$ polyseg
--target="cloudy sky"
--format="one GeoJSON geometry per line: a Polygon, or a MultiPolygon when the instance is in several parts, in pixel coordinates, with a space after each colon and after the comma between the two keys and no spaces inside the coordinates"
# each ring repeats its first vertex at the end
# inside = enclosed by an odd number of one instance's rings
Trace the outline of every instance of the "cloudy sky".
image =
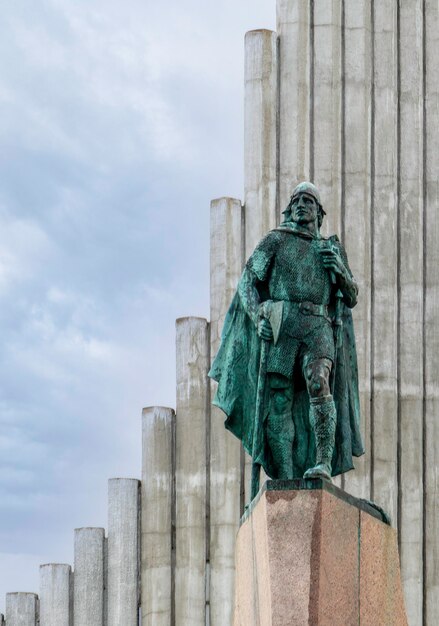
{"type": "Polygon", "coordinates": [[[174,320],[182,315],[208,315],[209,199],[223,195],[242,196],[243,82],[243,39],[246,29],[275,26],[275,0],[126,0],[17,0],[2,3],[0,10],[0,306],[1,334],[0,375],[0,611],[4,610],[5,591],[38,591],[38,564],[46,562],[72,562],[73,528],[88,525],[106,526],[106,479],[115,476],[140,476],[140,417],[142,406],[157,404],[175,406],[174,320]]]}

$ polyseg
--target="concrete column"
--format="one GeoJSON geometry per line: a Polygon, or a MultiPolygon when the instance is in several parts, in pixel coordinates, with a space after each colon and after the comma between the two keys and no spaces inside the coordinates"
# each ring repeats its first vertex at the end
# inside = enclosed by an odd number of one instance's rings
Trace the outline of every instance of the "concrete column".
{"type": "Polygon", "coordinates": [[[356,337],[360,392],[361,416],[361,429],[367,454],[355,460],[355,471],[347,473],[344,478],[344,489],[357,497],[370,498],[370,378],[371,342],[370,329],[371,311],[371,197],[370,193],[371,145],[371,0],[366,0],[360,3],[344,2],[345,48],[344,77],[345,84],[344,125],[344,220],[342,238],[348,254],[350,266],[360,288],[359,301],[353,311],[356,337]]]}
{"type": "MultiPolygon", "coordinates": [[[[210,625],[220,626],[231,623],[233,612],[234,578],[234,549],[240,515],[241,471],[241,447],[239,441],[224,428],[225,415],[216,407],[211,406],[210,443],[210,598],[210,625]]],[[[242,270],[243,248],[243,226],[241,201],[230,198],[222,198],[211,202],[210,245],[210,326],[211,356],[214,357],[218,349],[225,315],[232,299],[242,270]]],[[[215,395],[216,383],[211,380],[211,400],[215,395]]]]}
{"type": "Polygon", "coordinates": [[[66,564],[45,564],[40,566],[40,626],[70,626],[72,608],[71,604],[72,596],[71,580],[72,574],[70,565],[66,564]]]}
{"type": "Polygon", "coordinates": [[[6,593],[6,622],[7,626],[36,626],[38,618],[38,596],[32,593],[15,592],[17,593],[6,593]]]}
{"type": "Polygon", "coordinates": [[[374,151],[373,204],[372,312],[373,362],[372,366],[373,418],[372,424],[373,434],[373,469],[372,498],[390,514],[393,524],[397,522],[397,320],[398,313],[397,276],[397,184],[396,180],[397,164],[397,4],[391,0],[384,0],[374,3],[374,123],[373,146],[374,151]]]}
{"type": "Polygon", "coordinates": [[[173,552],[175,548],[172,531],[174,510],[173,504],[174,490],[174,471],[173,458],[175,415],[173,409],[162,407],[151,407],[143,409],[142,417],[142,442],[141,523],[142,539],[141,598],[143,626],[168,626],[173,623],[173,552]]]}
{"type": "Polygon", "coordinates": [[[245,233],[247,252],[251,253],[263,235],[277,225],[276,206],[276,168],[277,162],[276,155],[277,143],[276,139],[277,121],[277,33],[267,30],[255,30],[247,33],[245,37],[245,105],[244,145],[245,161],[245,208],[246,212],[245,233]]]}
{"type": "Polygon", "coordinates": [[[208,509],[207,470],[208,450],[206,446],[209,436],[210,395],[207,374],[210,363],[209,336],[209,328],[205,319],[191,317],[178,319],[176,323],[177,344],[176,363],[177,390],[176,443],[176,514],[175,611],[176,626],[204,626],[206,622],[206,576],[207,540],[209,529],[208,509]]]}
{"type": "Polygon", "coordinates": [[[74,546],[74,589],[73,600],[74,626],[103,626],[104,600],[104,540],[105,532],[103,528],[86,528],[75,529],[74,546]]]}
{"type": "MultiPolygon", "coordinates": [[[[322,233],[342,235],[342,58],[341,51],[342,35],[341,31],[342,11],[342,0],[314,0],[312,17],[313,31],[312,62],[313,71],[312,94],[312,113],[310,175],[320,192],[324,209],[327,214],[323,222],[322,233]]],[[[336,485],[341,486],[342,476],[332,479],[336,485]]]]}
{"type": "Polygon", "coordinates": [[[310,132],[311,126],[310,103],[311,51],[311,23],[310,8],[312,3],[295,0],[277,0],[277,30],[279,37],[279,91],[280,95],[279,106],[279,174],[278,205],[281,212],[287,205],[293,189],[297,183],[310,178],[310,132]]]}
{"type": "Polygon", "coordinates": [[[330,234],[336,233],[340,236],[342,228],[342,195],[341,182],[342,160],[342,97],[341,12],[342,0],[314,0],[313,27],[313,108],[312,119],[313,119],[311,176],[320,191],[324,207],[327,213],[323,225],[323,232],[330,234]]]}
{"type": "Polygon", "coordinates": [[[425,538],[425,610],[427,626],[439,624],[439,467],[439,270],[439,213],[439,182],[438,178],[439,166],[439,66],[439,6],[436,0],[425,0],[425,44],[426,60],[425,89],[426,93],[425,108],[425,271],[425,389],[426,399],[424,421],[425,443],[425,538]]]}
{"type": "Polygon", "coordinates": [[[423,534],[422,522],[423,510],[423,328],[423,87],[421,79],[423,68],[423,0],[400,3],[399,55],[400,59],[400,190],[399,197],[400,295],[400,346],[400,423],[399,427],[400,465],[399,471],[400,481],[399,519],[400,531],[400,557],[408,620],[410,624],[422,624],[423,534]]]}
{"type": "Polygon", "coordinates": [[[118,626],[122,623],[126,626],[137,626],[138,620],[139,593],[138,584],[138,557],[139,539],[138,535],[139,505],[139,481],[135,479],[115,478],[108,481],[108,562],[107,566],[108,610],[107,626],[118,626]]]}
{"type": "MultiPolygon", "coordinates": [[[[278,73],[277,58],[277,34],[268,30],[258,30],[247,32],[245,40],[245,122],[244,135],[245,179],[245,260],[249,257],[258,243],[267,232],[278,225],[279,219],[276,209],[277,162],[277,103],[278,99],[277,78],[278,73]]],[[[245,453],[244,482],[245,501],[249,503],[252,462],[249,455],[245,453]]],[[[262,475],[261,482],[265,479],[262,475]]]]}

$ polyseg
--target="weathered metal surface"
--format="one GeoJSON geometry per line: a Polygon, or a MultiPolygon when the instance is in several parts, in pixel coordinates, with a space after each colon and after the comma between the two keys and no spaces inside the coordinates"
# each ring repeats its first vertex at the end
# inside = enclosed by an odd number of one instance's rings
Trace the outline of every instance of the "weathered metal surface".
{"type": "Polygon", "coordinates": [[[320,229],[325,213],[322,207],[318,190],[311,183],[301,183],[293,190],[291,200],[284,212],[285,221],[260,242],[247,262],[229,311],[220,348],[209,373],[219,384],[214,401],[227,415],[226,427],[240,439],[253,460],[252,500],[258,490],[260,465],[273,478],[291,479],[295,477],[322,475],[329,479],[352,468],[352,456],[364,453],[358,430],[358,393],[355,364],[356,360],[350,311],[357,301],[357,286],[350,272],[345,253],[337,238],[321,240],[320,229]],[[274,342],[273,322],[279,303],[283,306],[279,335],[274,342]],[[298,377],[301,370],[304,376],[300,383],[298,377]]]}

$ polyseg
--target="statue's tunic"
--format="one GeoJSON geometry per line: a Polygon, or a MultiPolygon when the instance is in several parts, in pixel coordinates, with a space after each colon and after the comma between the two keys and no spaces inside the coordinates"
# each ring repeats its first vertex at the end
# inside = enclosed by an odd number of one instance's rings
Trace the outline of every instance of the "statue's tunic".
{"type": "Polygon", "coordinates": [[[283,375],[291,379],[297,358],[304,365],[322,357],[334,361],[334,346],[333,331],[328,312],[328,307],[333,289],[329,272],[325,269],[319,249],[323,240],[286,230],[278,229],[269,233],[259,244],[247,263],[247,269],[255,274],[260,283],[266,285],[267,297],[272,301],[284,301],[284,306],[281,332],[277,344],[270,343],[267,371],[283,375]]]}

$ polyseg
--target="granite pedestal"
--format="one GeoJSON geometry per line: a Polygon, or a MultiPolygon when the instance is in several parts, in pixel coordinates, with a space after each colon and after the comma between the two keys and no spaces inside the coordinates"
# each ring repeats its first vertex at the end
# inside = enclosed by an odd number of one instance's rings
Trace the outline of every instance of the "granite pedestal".
{"type": "Polygon", "coordinates": [[[401,582],[396,531],[387,523],[381,512],[366,502],[353,497],[324,480],[295,480],[291,481],[267,481],[243,517],[236,544],[236,580],[234,626],[407,626],[401,582]]]}

